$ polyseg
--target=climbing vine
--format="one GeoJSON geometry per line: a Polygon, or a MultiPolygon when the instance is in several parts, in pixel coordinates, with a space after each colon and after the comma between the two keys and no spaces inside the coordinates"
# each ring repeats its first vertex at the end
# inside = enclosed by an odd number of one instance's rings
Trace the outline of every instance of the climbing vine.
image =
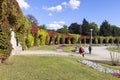
{"type": "Polygon", "coordinates": [[[49,39],[48,36],[48,34],[46,30],[40,29],[39,28],[37,35],[38,40],[37,38],[37,44],[40,45],[45,45],[47,39],[49,39]]]}

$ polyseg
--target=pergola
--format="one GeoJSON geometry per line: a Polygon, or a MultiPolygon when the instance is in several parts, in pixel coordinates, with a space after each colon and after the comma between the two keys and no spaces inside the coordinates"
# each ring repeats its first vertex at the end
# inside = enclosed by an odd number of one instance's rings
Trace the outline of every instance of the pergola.
{"type": "MultiPolygon", "coordinates": [[[[49,36],[50,36],[50,40],[49,43],[53,42],[51,43],[53,44],[74,44],[74,37],[73,39],[72,34],[62,34],[55,32],[48,32],[49,36]]],[[[92,42],[95,44],[100,44],[104,43],[107,44],[111,44],[118,43],[120,40],[120,38],[118,37],[105,37],[97,36],[93,36],[92,38],[92,42]]],[[[83,44],[89,44],[90,42],[90,36],[85,36],[82,35],[78,36],[79,41],[83,44]]]]}

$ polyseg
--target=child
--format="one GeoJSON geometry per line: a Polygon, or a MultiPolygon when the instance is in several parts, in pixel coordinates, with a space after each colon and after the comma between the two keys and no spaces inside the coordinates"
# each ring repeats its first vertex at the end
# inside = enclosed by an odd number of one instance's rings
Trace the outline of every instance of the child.
{"type": "Polygon", "coordinates": [[[84,58],[84,48],[83,50],[82,46],[80,46],[79,51],[80,55],[81,53],[84,58]]]}

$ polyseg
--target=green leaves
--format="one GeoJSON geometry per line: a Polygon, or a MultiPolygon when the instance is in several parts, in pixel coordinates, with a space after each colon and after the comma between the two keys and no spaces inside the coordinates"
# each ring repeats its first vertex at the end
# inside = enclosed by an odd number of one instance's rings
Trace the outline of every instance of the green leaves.
{"type": "Polygon", "coordinates": [[[19,42],[22,46],[24,49],[26,46],[26,42],[25,37],[26,37],[28,33],[32,33],[30,32],[31,28],[30,29],[31,25],[30,22],[25,18],[16,0],[0,0],[0,54],[2,54],[5,56],[2,58],[8,58],[10,54],[12,49],[11,46],[10,40],[11,36],[10,28],[11,28],[15,31],[16,35],[17,38],[19,42]]]}
{"type": "Polygon", "coordinates": [[[33,46],[34,44],[34,36],[33,38],[32,34],[28,34],[27,43],[27,47],[29,48],[33,46]]]}
{"type": "Polygon", "coordinates": [[[45,45],[46,42],[48,37],[48,32],[47,31],[43,29],[39,29],[38,33],[37,34],[37,41],[38,43],[36,44],[41,45],[45,45]]]}
{"type": "MultiPolygon", "coordinates": [[[[9,57],[9,56],[11,52],[12,47],[10,43],[10,37],[9,33],[4,33],[8,31],[1,30],[3,31],[1,32],[0,33],[0,55],[4,55],[1,57],[0,58],[5,58],[9,57]]],[[[3,25],[2,27],[4,27],[3,25]]],[[[6,28],[7,28],[7,27],[6,26],[6,28]]]]}
{"type": "Polygon", "coordinates": [[[110,36],[111,35],[110,24],[105,20],[100,27],[100,35],[103,36],[110,36]]]}

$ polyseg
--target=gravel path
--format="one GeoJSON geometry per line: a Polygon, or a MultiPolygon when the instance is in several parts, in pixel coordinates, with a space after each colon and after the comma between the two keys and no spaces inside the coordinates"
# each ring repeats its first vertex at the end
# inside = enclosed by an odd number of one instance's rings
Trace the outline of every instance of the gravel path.
{"type": "Polygon", "coordinates": [[[98,47],[92,47],[92,54],[90,55],[91,54],[87,55],[86,56],[87,59],[96,60],[110,60],[111,58],[110,57],[110,53],[107,49],[106,50],[107,46],[102,46],[98,47]]]}
{"type": "MultiPolygon", "coordinates": [[[[106,46],[103,46],[99,47],[92,47],[92,54],[85,54],[85,58],[84,56],[85,59],[96,60],[110,60],[110,56],[109,51],[106,50],[107,47],[106,46]]],[[[27,50],[25,51],[21,51],[21,52],[14,55],[54,55],[67,56],[81,57],[83,57],[79,54],[67,53],[66,52],[58,51],[51,51],[37,50],[27,50]]],[[[88,52],[88,50],[86,47],[85,52],[88,52]]]]}

